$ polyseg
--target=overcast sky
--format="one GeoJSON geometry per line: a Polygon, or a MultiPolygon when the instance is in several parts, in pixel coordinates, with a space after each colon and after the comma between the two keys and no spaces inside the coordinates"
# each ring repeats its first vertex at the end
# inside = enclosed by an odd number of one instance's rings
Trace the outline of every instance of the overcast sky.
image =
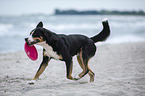
{"type": "Polygon", "coordinates": [[[145,0],[0,0],[0,15],[15,15],[32,14],[37,13],[52,14],[56,8],[63,9],[69,9],[86,10],[99,10],[103,9],[110,10],[141,10],[145,11],[145,0]]]}

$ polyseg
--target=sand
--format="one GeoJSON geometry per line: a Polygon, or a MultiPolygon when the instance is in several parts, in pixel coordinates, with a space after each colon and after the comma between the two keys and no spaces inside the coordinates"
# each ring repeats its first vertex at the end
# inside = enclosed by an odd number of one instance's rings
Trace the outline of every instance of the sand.
{"type": "MultiPolygon", "coordinates": [[[[93,83],[89,83],[89,77],[88,75],[78,81],[73,81],[66,79],[65,74],[66,76],[65,67],[65,63],[61,61],[51,60],[48,67],[47,67],[45,71],[35,83],[34,85],[30,85],[26,82],[30,80],[31,80],[35,74],[39,66],[42,59],[42,54],[40,50],[39,53],[39,57],[37,61],[33,61],[28,58],[24,52],[25,51],[13,53],[6,53],[0,54],[0,96],[145,96],[145,42],[139,42],[137,43],[114,44],[109,44],[99,45],[95,56],[90,60],[89,64],[90,68],[94,71],[95,75],[95,80],[93,83]]],[[[73,62],[74,60],[73,76],[77,75],[78,74],[82,71],[77,62],[76,57],[75,56],[73,62]]]]}

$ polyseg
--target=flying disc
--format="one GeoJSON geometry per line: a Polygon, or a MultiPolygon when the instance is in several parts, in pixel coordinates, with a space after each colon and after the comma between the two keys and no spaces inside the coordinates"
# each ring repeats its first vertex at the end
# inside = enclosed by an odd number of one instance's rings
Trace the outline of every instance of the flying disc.
{"type": "Polygon", "coordinates": [[[36,49],[34,45],[29,46],[25,41],[25,43],[24,48],[27,55],[31,60],[37,60],[38,56],[37,50],[36,49]]]}

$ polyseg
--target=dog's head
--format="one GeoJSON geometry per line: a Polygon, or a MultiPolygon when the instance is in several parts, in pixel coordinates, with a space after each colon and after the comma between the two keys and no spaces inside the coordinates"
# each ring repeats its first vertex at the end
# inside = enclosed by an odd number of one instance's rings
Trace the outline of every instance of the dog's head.
{"type": "Polygon", "coordinates": [[[30,36],[26,38],[25,37],[25,41],[26,41],[28,45],[38,44],[42,42],[47,41],[45,40],[49,37],[48,36],[52,35],[50,34],[51,32],[50,33],[48,29],[47,32],[45,28],[43,28],[43,23],[41,22],[39,22],[35,29],[34,29],[30,32],[30,36]]]}

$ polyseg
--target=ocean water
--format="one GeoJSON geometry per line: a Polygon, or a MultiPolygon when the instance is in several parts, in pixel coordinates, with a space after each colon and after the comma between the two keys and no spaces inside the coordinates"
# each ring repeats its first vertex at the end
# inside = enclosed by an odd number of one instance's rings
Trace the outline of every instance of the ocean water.
{"type": "Polygon", "coordinates": [[[130,16],[110,15],[72,15],[74,16],[68,15],[57,16],[51,15],[52,16],[48,15],[28,15],[23,16],[0,16],[0,53],[11,52],[19,51],[24,50],[24,42],[25,44],[24,38],[28,36],[29,36],[30,31],[35,28],[39,21],[42,21],[44,25],[44,27],[58,34],[81,34],[91,37],[99,33],[102,29],[102,19],[107,18],[108,18],[111,31],[111,34],[109,38],[104,44],[108,43],[110,44],[114,44],[130,42],[145,42],[145,16],[130,16]]]}

